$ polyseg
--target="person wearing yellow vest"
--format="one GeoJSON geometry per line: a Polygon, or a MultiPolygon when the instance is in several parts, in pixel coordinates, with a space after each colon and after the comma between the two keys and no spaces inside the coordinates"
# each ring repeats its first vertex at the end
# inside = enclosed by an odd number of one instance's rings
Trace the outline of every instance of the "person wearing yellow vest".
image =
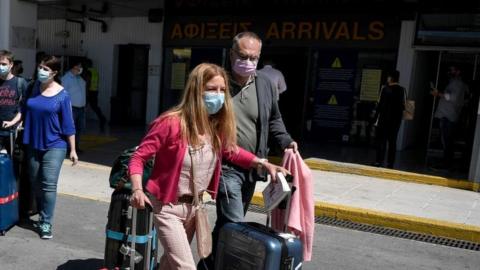
{"type": "Polygon", "coordinates": [[[85,73],[85,77],[87,92],[87,103],[92,109],[95,113],[100,121],[100,130],[103,132],[105,128],[106,119],[98,105],[99,73],[97,69],[93,67],[91,59],[87,59],[86,62],[87,71],[85,73]]]}

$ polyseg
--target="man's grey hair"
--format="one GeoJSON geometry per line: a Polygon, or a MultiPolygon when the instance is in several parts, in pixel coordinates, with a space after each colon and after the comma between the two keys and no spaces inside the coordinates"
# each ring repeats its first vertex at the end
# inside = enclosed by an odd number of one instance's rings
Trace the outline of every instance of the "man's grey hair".
{"type": "Polygon", "coordinates": [[[262,45],[262,41],[258,35],[253,32],[245,31],[246,32],[241,32],[239,33],[233,38],[232,43],[232,49],[237,50],[238,50],[239,46],[239,43],[240,39],[245,38],[249,38],[257,40],[260,44],[261,45],[262,45]]]}

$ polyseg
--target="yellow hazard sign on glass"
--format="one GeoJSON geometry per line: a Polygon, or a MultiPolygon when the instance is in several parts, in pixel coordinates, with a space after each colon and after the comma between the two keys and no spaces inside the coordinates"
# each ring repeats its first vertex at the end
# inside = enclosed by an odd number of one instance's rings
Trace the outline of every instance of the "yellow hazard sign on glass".
{"type": "Polygon", "coordinates": [[[337,99],[336,99],[335,95],[332,95],[329,100],[328,103],[328,105],[338,105],[337,99]]]}
{"type": "Polygon", "coordinates": [[[333,68],[342,68],[342,65],[340,59],[337,57],[336,57],[331,66],[333,68]]]}

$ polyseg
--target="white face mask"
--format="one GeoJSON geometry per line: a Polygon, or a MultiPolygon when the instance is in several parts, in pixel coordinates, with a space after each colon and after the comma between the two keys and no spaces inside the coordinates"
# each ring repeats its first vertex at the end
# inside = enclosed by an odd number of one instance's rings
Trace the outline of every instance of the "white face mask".
{"type": "Polygon", "coordinates": [[[38,68],[37,71],[37,76],[38,82],[39,80],[42,84],[43,83],[49,80],[50,78],[50,72],[40,68],[38,68]]]}
{"type": "Polygon", "coordinates": [[[208,113],[210,115],[216,114],[219,110],[220,111],[224,104],[225,100],[225,93],[207,92],[205,92],[203,96],[204,103],[208,113]]]}
{"type": "Polygon", "coordinates": [[[8,65],[0,65],[0,76],[6,76],[10,71],[10,66],[8,65]]]}
{"type": "Polygon", "coordinates": [[[83,71],[83,68],[79,68],[78,73],[78,75],[81,75],[83,71]]]}

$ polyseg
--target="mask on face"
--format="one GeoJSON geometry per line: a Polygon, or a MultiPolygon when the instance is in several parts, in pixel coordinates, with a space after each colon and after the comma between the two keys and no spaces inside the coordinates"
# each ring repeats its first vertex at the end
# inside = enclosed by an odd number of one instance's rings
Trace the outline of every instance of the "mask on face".
{"type": "Polygon", "coordinates": [[[251,61],[248,59],[246,60],[236,59],[232,68],[234,72],[243,77],[247,77],[255,73],[256,68],[257,66],[257,62],[255,61],[251,61]]]}
{"type": "Polygon", "coordinates": [[[42,69],[37,69],[37,79],[42,83],[47,82],[50,77],[50,72],[46,71],[42,69]]]}
{"type": "Polygon", "coordinates": [[[203,96],[204,103],[207,109],[208,114],[211,115],[216,114],[223,106],[225,99],[225,94],[223,93],[217,93],[205,92],[203,96]]]}
{"type": "Polygon", "coordinates": [[[78,73],[78,75],[81,75],[83,71],[83,68],[79,68],[78,73]]]}
{"type": "Polygon", "coordinates": [[[4,76],[8,74],[10,70],[10,67],[7,65],[0,65],[0,76],[4,76]]]}

